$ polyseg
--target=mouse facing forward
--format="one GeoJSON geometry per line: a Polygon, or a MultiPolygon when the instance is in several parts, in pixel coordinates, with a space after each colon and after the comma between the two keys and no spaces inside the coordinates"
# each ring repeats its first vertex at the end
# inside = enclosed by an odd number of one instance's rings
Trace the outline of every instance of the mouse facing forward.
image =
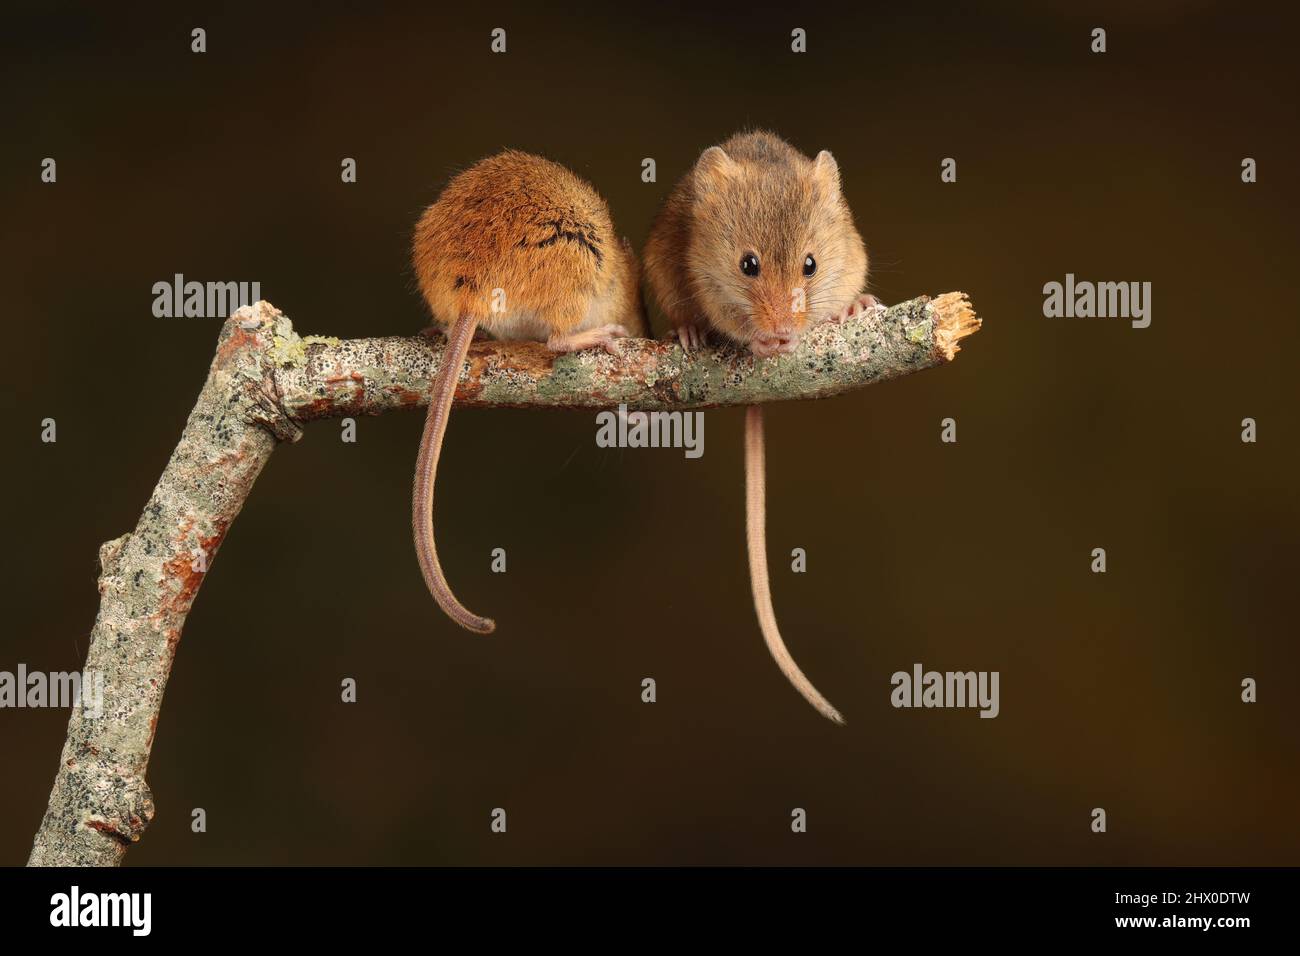
{"type": "MultiPolygon", "coordinates": [[[[648,286],[687,351],[697,346],[710,329],[747,348],[760,359],[792,352],[806,326],[877,304],[866,293],[868,255],[842,192],[838,164],[827,150],[810,159],[771,132],[743,132],[706,151],[673,189],[653,224],[643,257],[648,286]]],[[[745,434],[746,522],[751,588],[760,628],[774,660],[796,689],[824,716],[841,725],[844,719],[795,664],[779,633],[771,600],[765,537],[764,431],[761,405],[747,407],[745,434]]]]}
{"type": "Polygon", "coordinates": [[[451,592],[436,553],[432,515],[434,482],[442,444],[458,380],[477,329],[503,340],[540,341],[557,354],[599,347],[616,354],[618,337],[647,334],[636,260],[627,241],[617,238],[606,202],[590,185],[562,165],[526,153],[509,150],[482,160],[453,178],[436,201],[425,210],[415,229],[412,254],[415,276],[436,324],[446,329],[448,341],[431,392],[414,478],[412,505],[412,528],[421,571],[435,602],[458,624],[476,633],[492,633],[496,623],[467,610],[451,592]]]}

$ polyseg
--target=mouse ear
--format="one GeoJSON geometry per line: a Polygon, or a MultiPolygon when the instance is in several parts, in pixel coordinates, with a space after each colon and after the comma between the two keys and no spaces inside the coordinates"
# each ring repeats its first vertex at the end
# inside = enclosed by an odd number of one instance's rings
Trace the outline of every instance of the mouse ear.
{"type": "Polygon", "coordinates": [[[726,175],[736,166],[734,161],[720,146],[713,146],[706,150],[700,157],[696,166],[696,174],[706,178],[711,178],[726,175]]]}
{"type": "Polygon", "coordinates": [[[838,192],[840,188],[840,176],[838,164],[832,154],[826,150],[822,150],[816,157],[814,164],[814,175],[834,192],[838,192]]]}

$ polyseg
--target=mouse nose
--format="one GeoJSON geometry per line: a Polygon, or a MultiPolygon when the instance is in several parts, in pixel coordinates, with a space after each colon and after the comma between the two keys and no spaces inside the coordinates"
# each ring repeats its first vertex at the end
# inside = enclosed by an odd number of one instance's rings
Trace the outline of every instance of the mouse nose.
{"type": "Polygon", "coordinates": [[[758,296],[754,302],[752,314],[756,333],[754,341],[760,354],[768,355],[790,353],[798,344],[804,313],[792,311],[790,300],[780,286],[774,286],[766,294],[758,296]]]}
{"type": "Polygon", "coordinates": [[[770,336],[773,341],[773,345],[780,351],[785,352],[792,350],[798,340],[798,336],[795,323],[792,318],[787,317],[773,323],[770,336]]]}
{"type": "Polygon", "coordinates": [[[799,340],[793,322],[776,324],[770,329],[755,336],[754,343],[757,347],[755,351],[762,355],[783,354],[793,351],[799,340]]]}

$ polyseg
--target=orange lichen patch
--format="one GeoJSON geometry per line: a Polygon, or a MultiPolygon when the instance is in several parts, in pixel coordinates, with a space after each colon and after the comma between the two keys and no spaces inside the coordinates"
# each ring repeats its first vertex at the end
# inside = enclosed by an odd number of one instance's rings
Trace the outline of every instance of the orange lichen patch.
{"type": "MultiPolygon", "coordinates": [[[[101,832],[124,845],[139,841],[139,836],[135,834],[129,835],[124,834],[115,826],[105,821],[91,819],[85,822],[86,827],[101,832]]],[[[132,825],[142,825],[143,821],[132,814],[131,821],[132,825]]]]}
{"type": "Polygon", "coordinates": [[[223,367],[230,363],[238,353],[247,348],[253,348],[260,349],[262,346],[256,330],[251,331],[243,329],[237,322],[231,335],[219,344],[216,356],[215,365],[223,367]]]}
{"type": "Polygon", "coordinates": [[[168,589],[169,593],[160,603],[160,614],[186,613],[202,581],[204,572],[194,570],[194,558],[188,554],[178,554],[164,564],[164,576],[166,581],[175,582],[177,586],[168,589]]]}
{"type": "Polygon", "coordinates": [[[365,412],[365,379],[362,374],[353,372],[327,378],[322,381],[330,393],[297,405],[291,411],[293,418],[304,421],[335,417],[340,413],[361,414],[365,412]]]}
{"type": "Polygon", "coordinates": [[[181,629],[174,627],[166,630],[166,641],[169,661],[174,660],[181,636],[181,629]]]}
{"type": "Polygon", "coordinates": [[[547,375],[553,370],[557,354],[539,343],[514,343],[512,348],[504,349],[495,344],[490,344],[471,349],[470,357],[474,376],[481,376],[484,370],[492,369],[524,376],[530,378],[537,378],[547,375]]]}
{"type": "Polygon", "coordinates": [[[346,408],[350,410],[359,409],[364,400],[366,377],[359,371],[343,369],[336,364],[333,369],[321,377],[321,383],[335,396],[331,399],[336,406],[346,408]]]}
{"type": "Polygon", "coordinates": [[[416,407],[426,400],[428,392],[405,388],[400,385],[393,385],[386,389],[387,393],[394,398],[400,407],[416,407]]]}
{"type": "Polygon", "coordinates": [[[658,371],[663,368],[664,360],[669,348],[641,349],[624,359],[623,364],[611,372],[610,378],[616,377],[624,381],[630,380],[639,382],[643,382],[647,380],[652,370],[658,371]]]}
{"type": "MultiPolygon", "coordinates": [[[[152,616],[155,622],[171,616],[184,617],[193,601],[194,596],[202,582],[206,572],[195,569],[195,558],[192,550],[186,548],[194,520],[186,518],[173,538],[176,554],[163,565],[162,595],[157,612],[152,616]]],[[[228,522],[218,519],[215,534],[199,538],[198,547],[205,557],[205,561],[210,564],[225,535],[228,522]]],[[[168,642],[173,651],[175,643],[179,641],[180,634],[178,629],[174,634],[168,633],[168,642]]]]}
{"type": "Polygon", "coordinates": [[[365,377],[361,372],[353,370],[349,371],[336,365],[331,372],[321,375],[320,379],[323,384],[330,386],[342,383],[355,383],[364,388],[365,377]]]}
{"type": "Polygon", "coordinates": [[[327,417],[335,407],[334,401],[328,397],[319,397],[297,407],[294,412],[295,417],[304,420],[310,420],[327,417]]]}
{"type": "Polygon", "coordinates": [[[484,387],[481,373],[474,371],[466,382],[458,383],[453,400],[461,402],[470,401],[478,397],[484,387]]]}

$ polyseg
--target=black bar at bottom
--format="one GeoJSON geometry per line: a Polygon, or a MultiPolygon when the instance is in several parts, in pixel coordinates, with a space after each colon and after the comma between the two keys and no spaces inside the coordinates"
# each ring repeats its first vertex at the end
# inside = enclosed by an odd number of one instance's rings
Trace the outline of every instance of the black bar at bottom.
{"type": "Polygon", "coordinates": [[[114,936],[127,945],[138,938],[212,943],[423,939],[428,944],[580,941],[608,946],[701,943],[705,937],[732,944],[748,938],[773,944],[786,938],[810,947],[837,938],[845,945],[868,944],[881,936],[909,938],[923,945],[939,940],[989,941],[1065,937],[1187,941],[1195,937],[1230,943],[1258,933],[1291,935],[1298,868],[1237,868],[669,869],[127,868],[116,870],[0,870],[0,916],[6,941],[36,937],[80,944],[114,936]]]}

